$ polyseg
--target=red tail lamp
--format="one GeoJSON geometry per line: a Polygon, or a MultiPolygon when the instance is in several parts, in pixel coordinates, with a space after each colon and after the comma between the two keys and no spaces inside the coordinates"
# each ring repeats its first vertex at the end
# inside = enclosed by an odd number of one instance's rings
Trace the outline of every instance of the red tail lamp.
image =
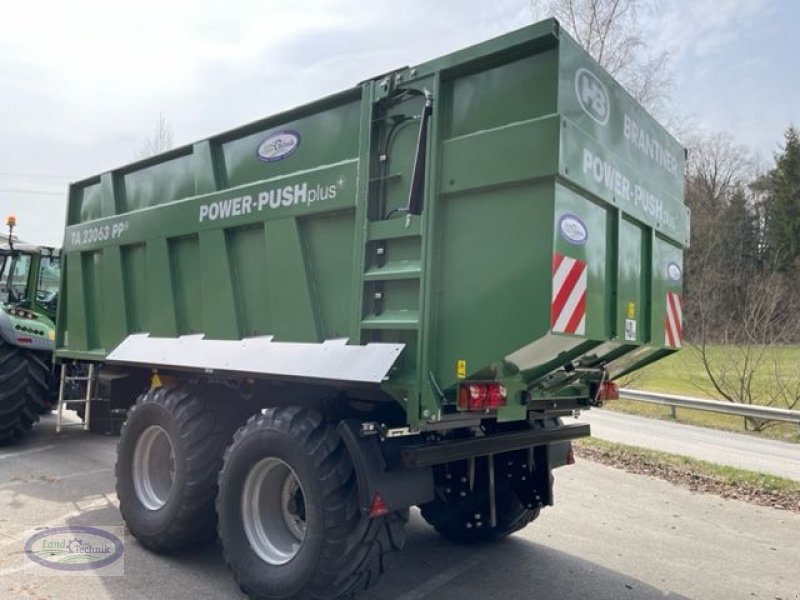
{"type": "Polygon", "coordinates": [[[620,396],[619,395],[619,388],[617,384],[609,381],[605,381],[601,384],[597,398],[599,401],[618,400],[620,396]]]}
{"type": "Polygon", "coordinates": [[[506,387],[498,383],[470,383],[462,384],[459,391],[458,403],[460,410],[473,411],[481,411],[497,409],[507,405],[507,391],[506,387]]]}

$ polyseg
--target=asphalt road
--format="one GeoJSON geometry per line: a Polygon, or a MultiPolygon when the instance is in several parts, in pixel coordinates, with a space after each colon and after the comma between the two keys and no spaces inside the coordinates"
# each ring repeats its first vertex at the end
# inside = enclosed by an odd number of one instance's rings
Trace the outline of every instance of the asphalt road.
{"type": "Polygon", "coordinates": [[[748,435],[704,428],[603,410],[594,409],[582,413],[577,421],[590,423],[593,436],[610,441],[645,447],[666,452],[680,454],[725,465],[772,474],[800,481],[800,445],[748,435]]]}
{"type": "MultiPolygon", "coordinates": [[[[406,551],[398,557],[396,568],[372,591],[361,596],[364,600],[536,599],[593,600],[688,598],[796,600],[800,591],[800,515],[692,493],[662,481],[635,475],[587,462],[556,471],[556,506],[546,510],[537,522],[505,541],[488,547],[466,548],[444,542],[414,513],[409,527],[406,551]]],[[[20,446],[0,450],[0,598],[14,600],[242,599],[215,545],[163,558],[142,549],[130,535],[125,537],[124,576],[99,578],[33,575],[21,550],[25,539],[35,527],[63,525],[113,525],[121,523],[114,491],[113,465],[116,440],[73,429],[55,435],[52,416],[20,446]]]]}

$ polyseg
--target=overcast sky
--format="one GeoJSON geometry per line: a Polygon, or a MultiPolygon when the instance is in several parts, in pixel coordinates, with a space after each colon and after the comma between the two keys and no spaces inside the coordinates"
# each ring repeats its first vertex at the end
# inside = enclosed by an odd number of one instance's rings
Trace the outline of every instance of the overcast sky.
{"type": "MultiPolygon", "coordinates": [[[[28,2],[4,3],[0,34],[0,216],[16,213],[20,238],[39,243],[61,244],[67,183],[116,167],[133,160],[163,113],[173,129],[176,144],[188,143],[355,84],[361,80],[400,66],[417,63],[531,23],[529,0],[406,0],[402,2],[378,0],[250,0],[230,3],[168,0],[116,3],[111,0],[28,2]]],[[[654,49],[668,49],[672,57],[674,110],[706,130],[726,130],[770,160],[790,122],[800,125],[800,3],[793,0],[653,0],[653,10],[643,17],[648,40],[654,49]]]]}

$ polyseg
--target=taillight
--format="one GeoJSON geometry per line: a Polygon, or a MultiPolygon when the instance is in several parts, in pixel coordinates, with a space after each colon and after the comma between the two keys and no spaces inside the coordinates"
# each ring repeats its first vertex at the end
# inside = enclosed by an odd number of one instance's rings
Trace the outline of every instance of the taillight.
{"type": "Polygon", "coordinates": [[[507,405],[507,392],[506,387],[498,383],[470,383],[468,384],[462,384],[459,391],[459,397],[458,402],[460,410],[475,411],[480,411],[496,409],[507,405]]]}
{"type": "Polygon", "coordinates": [[[605,381],[601,384],[597,399],[598,401],[619,400],[619,389],[617,384],[613,382],[609,381],[605,381]]]}

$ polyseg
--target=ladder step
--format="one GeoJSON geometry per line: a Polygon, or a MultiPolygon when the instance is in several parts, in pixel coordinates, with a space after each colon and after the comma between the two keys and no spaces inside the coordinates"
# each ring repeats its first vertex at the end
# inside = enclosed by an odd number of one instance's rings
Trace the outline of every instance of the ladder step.
{"type": "Polygon", "coordinates": [[[379,315],[370,315],[362,320],[362,329],[401,330],[416,329],[419,325],[419,314],[417,310],[392,310],[383,312],[379,315]]]}
{"type": "MultiPolygon", "coordinates": [[[[86,398],[77,398],[75,399],[64,399],[65,406],[68,406],[72,404],[86,404],[86,398]]],[[[107,403],[110,402],[110,398],[101,398],[93,398],[89,401],[93,403],[98,402],[103,402],[107,403]]]]}
{"type": "Polygon", "coordinates": [[[374,267],[368,270],[363,277],[364,281],[378,281],[408,279],[420,278],[422,272],[420,260],[409,260],[407,261],[400,261],[387,263],[381,267],[374,267]]]}
{"type": "Polygon", "coordinates": [[[372,221],[368,223],[367,234],[367,239],[371,241],[392,239],[408,237],[421,236],[421,217],[418,215],[404,215],[404,216],[381,221],[372,221]]]}
{"type": "Polygon", "coordinates": [[[391,174],[388,174],[384,176],[380,177],[376,177],[370,178],[370,182],[384,181],[388,181],[401,178],[404,175],[401,173],[395,173],[391,174]]]}

